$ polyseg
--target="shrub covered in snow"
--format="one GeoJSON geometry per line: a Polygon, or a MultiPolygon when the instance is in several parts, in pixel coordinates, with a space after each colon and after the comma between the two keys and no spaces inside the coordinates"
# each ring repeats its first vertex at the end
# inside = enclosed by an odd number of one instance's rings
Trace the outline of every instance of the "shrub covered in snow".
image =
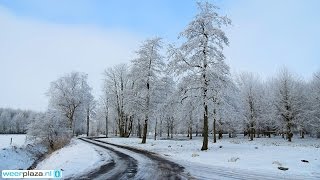
{"type": "Polygon", "coordinates": [[[36,142],[40,142],[47,146],[49,150],[55,150],[60,148],[69,143],[72,136],[72,135],[71,131],[67,128],[67,124],[63,117],[59,115],[60,114],[53,111],[49,111],[45,113],[45,114],[37,116],[34,121],[29,124],[28,131],[28,137],[36,142]]]}

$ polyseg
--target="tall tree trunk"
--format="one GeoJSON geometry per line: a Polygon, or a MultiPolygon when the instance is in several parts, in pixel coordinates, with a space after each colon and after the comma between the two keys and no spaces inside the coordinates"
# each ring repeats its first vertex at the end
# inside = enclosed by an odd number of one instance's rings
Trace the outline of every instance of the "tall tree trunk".
{"type": "Polygon", "coordinates": [[[170,124],[171,130],[171,138],[173,138],[173,127],[174,129],[173,124],[173,118],[171,118],[171,126],[170,124]]]}
{"type": "Polygon", "coordinates": [[[128,123],[128,115],[125,115],[125,119],[124,130],[124,136],[127,137],[128,137],[128,133],[129,135],[128,130],[129,132],[128,123]]]}
{"type": "Polygon", "coordinates": [[[198,136],[198,122],[196,125],[196,136],[198,136]]]}
{"type": "Polygon", "coordinates": [[[151,59],[150,58],[149,66],[149,70],[147,82],[146,84],[147,88],[146,106],[145,122],[144,123],[143,133],[142,144],[145,144],[146,142],[147,132],[147,128],[149,116],[150,100],[150,86],[149,82],[150,74],[151,63],[151,59]]]}
{"type": "Polygon", "coordinates": [[[89,135],[89,129],[90,117],[89,108],[87,108],[87,138],[89,135]]]}
{"type": "MultiPolygon", "coordinates": [[[[168,123],[167,128],[167,138],[171,137],[170,136],[170,126],[168,123]]],[[[169,121],[167,122],[169,123],[169,121]]]]}
{"type": "Polygon", "coordinates": [[[143,130],[142,144],[145,144],[146,143],[147,131],[148,120],[148,116],[145,117],[145,118],[143,130]]]}
{"type": "Polygon", "coordinates": [[[161,138],[162,136],[162,121],[163,121],[161,117],[160,122],[160,127],[159,132],[160,130],[159,135],[161,138]]]}
{"type": "Polygon", "coordinates": [[[156,120],[155,127],[154,132],[155,130],[154,135],[154,140],[156,140],[157,134],[157,118],[156,120]]]}
{"type": "Polygon", "coordinates": [[[203,55],[203,60],[202,75],[202,79],[203,87],[202,85],[203,95],[203,99],[204,115],[203,124],[204,122],[203,131],[203,142],[201,150],[207,150],[208,148],[208,133],[209,135],[208,128],[208,100],[207,95],[208,85],[207,68],[208,64],[207,60],[208,54],[207,56],[208,40],[209,40],[208,35],[203,26],[202,28],[202,32],[205,38],[204,46],[202,51],[203,55]]]}
{"type": "Polygon", "coordinates": [[[203,144],[201,150],[207,150],[208,148],[208,108],[206,104],[204,106],[205,111],[204,109],[204,124],[202,136],[203,136],[203,144]]]}
{"type": "Polygon", "coordinates": [[[73,124],[71,125],[73,126],[72,129],[72,136],[75,136],[75,121],[72,121],[73,124]]]}
{"type": "Polygon", "coordinates": [[[106,124],[106,138],[108,138],[108,115],[105,116],[106,124]]]}
{"type": "Polygon", "coordinates": [[[141,130],[141,126],[140,119],[138,119],[138,125],[137,132],[137,136],[140,138],[142,138],[141,130]]]}
{"type": "MultiPolygon", "coordinates": [[[[188,135],[189,138],[192,139],[192,132],[193,134],[192,129],[193,123],[192,116],[193,107],[191,111],[190,110],[189,122],[189,126],[188,131],[190,135],[191,136],[188,135]]],[[[192,105],[191,101],[190,104],[191,105],[192,105]]]]}
{"type": "Polygon", "coordinates": [[[216,143],[216,110],[214,107],[213,112],[213,142],[216,143]]]}
{"type": "Polygon", "coordinates": [[[287,126],[287,137],[289,142],[293,141],[292,140],[292,137],[293,135],[291,131],[290,123],[288,123],[287,126]]]}
{"type": "Polygon", "coordinates": [[[254,132],[253,123],[251,123],[250,130],[250,140],[252,141],[254,137],[254,132]]]}
{"type": "Polygon", "coordinates": [[[187,131],[187,137],[189,137],[190,133],[190,126],[189,124],[187,131]]]}
{"type": "Polygon", "coordinates": [[[221,129],[219,129],[218,134],[219,134],[218,139],[222,139],[223,135],[221,134],[223,133],[221,129]]]}

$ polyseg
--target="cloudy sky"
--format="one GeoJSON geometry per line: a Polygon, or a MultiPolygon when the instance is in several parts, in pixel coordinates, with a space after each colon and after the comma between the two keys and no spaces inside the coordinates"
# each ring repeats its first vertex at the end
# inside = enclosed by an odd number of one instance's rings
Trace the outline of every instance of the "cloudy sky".
{"type": "MultiPolygon", "coordinates": [[[[80,71],[89,74],[89,82],[94,90],[94,94],[98,96],[101,88],[104,69],[116,64],[129,62],[134,56],[134,52],[143,40],[150,37],[161,36],[168,42],[175,42],[178,34],[182,31],[197,11],[194,0],[70,0],[27,0],[23,1],[15,0],[0,0],[0,107],[7,107],[38,110],[44,111],[47,107],[47,98],[45,94],[49,86],[50,82],[71,71],[80,71]]],[[[233,25],[226,30],[230,40],[230,46],[224,50],[232,72],[236,73],[246,71],[257,73],[263,78],[272,77],[280,67],[286,66],[298,75],[307,80],[312,77],[313,72],[320,70],[320,53],[319,49],[320,33],[320,1],[316,0],[215,0],[216,4],[221,7],[221,13],[226,14],[232,19],[233,25]]]]}

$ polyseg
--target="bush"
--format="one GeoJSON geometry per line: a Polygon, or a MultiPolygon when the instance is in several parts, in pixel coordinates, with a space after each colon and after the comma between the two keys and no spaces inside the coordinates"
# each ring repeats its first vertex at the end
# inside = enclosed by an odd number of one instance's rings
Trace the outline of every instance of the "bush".
{"type": "Polygon", "coordinates": [[[37,116],[34,121],[29,124],[27,133],[28,137],[38,142],[40,142],[48,148],[48,150],[53,151],[63,147],[64,146],[69,143],[72,137],[72,132],[68,127],[66,122],[68,122],[66,120],[57,113],[53,111],[49,111],[45,113],[45,114],[37,116]]]}

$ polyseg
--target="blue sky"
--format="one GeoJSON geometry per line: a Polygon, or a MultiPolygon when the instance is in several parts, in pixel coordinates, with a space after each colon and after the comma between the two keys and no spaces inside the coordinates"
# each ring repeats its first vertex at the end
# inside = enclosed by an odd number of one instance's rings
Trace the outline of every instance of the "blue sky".
{"type": "MultiPolygon", "coordinates": [[[[97,97],[101,88],[103,70],[117,63],[128,63],[134,56],[134,52],[138,47],[141,41],[149,37],[160,36],[164,38],[166,42],[174,42],[179,34],[185,27],[197,11],[195,0],[66,0],[0,0],[0,69],[0,76],[2,84],[0,91],[0,107],[8,107],[28,109],[45,110],[47,106],[47,98],[45,94],[51,82],[60,76],[73,71],[81,71],[89,74],[89,80],[97,97]]],[[[320,53],[319,49],[320,33],[320,1],[316,0],[216,0],[215,2],[221,9],[221,13],[226,14],[232,19],[233,25],[226,30],[230,40],[230,46],[225,49],[225,55],[233,73],[248,71],[256,73],[265,79],[276,74],[279,68],[286,66],[300,77],[308,80],[312,77],[312,73],[320,69],[320,53]]]]}
{"type": "Polygon", "coordinates": [[[72,24],[85,24],[98,26],[102,28],[123,29],[139,34],[152,36],[157,35],[167,36],[171,38],[175,37],[178,32],[184,27],[193,16],[196,11],[196,6],[195,1],[189,0],[135,0],[106,0],[108,1],[100,0],[67,0],[69,1],[61,0],[29,0],[25,1],[5,0],[1,3],[19,16],[25,16],[44,21],[53,23],[72,24]]]}

